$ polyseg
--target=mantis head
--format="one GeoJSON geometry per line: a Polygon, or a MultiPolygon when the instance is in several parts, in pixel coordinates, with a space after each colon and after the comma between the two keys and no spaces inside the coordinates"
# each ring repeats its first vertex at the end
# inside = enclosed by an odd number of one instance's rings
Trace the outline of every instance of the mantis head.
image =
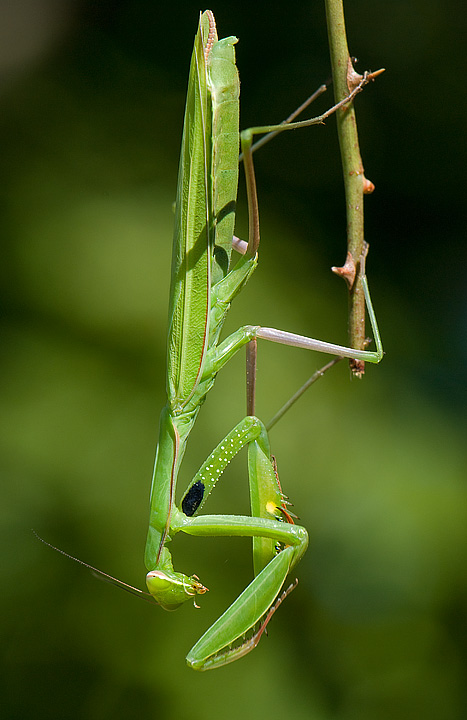
{"type": "Polygon", "coordinates": [[[209,590],[199,580],[196,576],[188,576],[174,571],[169,551],[164,547],[159,563],[158,568],[147,573],[146,582],[149,592],[160,606],[169,611],[174,610],[181,606],[186,600],[195,598],[197,594],[204,594],[209,590]]]}

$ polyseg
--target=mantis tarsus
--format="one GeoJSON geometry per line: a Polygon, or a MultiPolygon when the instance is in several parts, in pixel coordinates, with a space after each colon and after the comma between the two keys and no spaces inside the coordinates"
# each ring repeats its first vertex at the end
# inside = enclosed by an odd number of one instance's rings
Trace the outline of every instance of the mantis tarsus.
{"type": "Polygon", "coordinates": [[[200,409],[218,373],[239,348],[258,338],[351,358],[380,362],[382,348],[361,259],[361,278],[377,348],[375,352],[360,351],[273,329],[246,325],[219,343],[221,330],[231,301],[246,283],[256,267],[259,242],[259,222],[251,143],[255,135],[321,123],[326,117],[353,98],[360,85],[344,101],[315,119],[285,125],[250,128],[239,135],[238,122],[239,83],[234,54],[235,36],[218,40],[213,14],[207,10],[201,15],[191,62],[177,191],[168,331],[167,404],[162,412],[150,503],[150,521],[145,557],[148,590],[162,608],[173,609],[207,590],[197,577],[175,572],[167,544],[178,531],[197,536],[252,536],[255,579],[191,649],[186,660],[193,669],[206,670],[234,661],[254,648],[271,616],[290,589],[280,592],[287,575],[305,552],[309,538],[305,529],[288,521],[271,457],[266,429],[249,407],[249,414],[217,446],[193,478],[179,504],[175,504],[176,481],[188,438],[200,409]],[[247,444],[251,516],[197,515],[215,484],[234,455],[247,444]],[[234,239],[235,200],[237,191],[239,137],[241,142],[249,205],[249,243],[234,239]],[[253,637],[232,645],[265,618],[253,637]],[[232,246],[238,253],[236,262],[232,257],[232,246]]]}
{"type": "MultiPolygon", "coordinates": [[[[168,544],[177,531],[199,536],[247,536],[253,538],[254,579],[226,611],[203,635],[187,655],[187,664],[198,671],[219,667],[248,654],[258,643],[270,619],[296,582],[281,590],[287,576],[305,552],[309,540],[306,529],[294,523],[286,509],[264,425],[254,414],[254,381],[249,382],[248,414],[216,447],[193,478],[178,505],[175,501],[177,478],[189,436],[200,409],[219,371],[244,344],[254,348],[257,338],[349,358],[380,362],[383,352],[365,275],[364,256],[360,262],[360,275],[376,345],[376,351],[357,350],[270,328],[247,325],[220,342],[220,334],[231,302],[256,269],[259,240],[258,208],[252,154],[254,136],[322,123],[334,110],[351,101],[367,78],[340,103],[318,117],[300,122],[251,128],[239,134],[239,83],[234,50],[235,36],[218,40],[212,11],[201,13],[190,68],[176,201],[167,354],[167,406],[162,410],[150,502],[150,519],[145,555],[148,592],[163,609],[172,610],[208,591],[196,575],[188,576],[174,570],[168,544]],[[251,516],[219,515],[197,515],[229,461],[247,445],[251,516]],[[249,243],[234,237],[234,228],[240,142],[245,171],[249,209],[249,243]]],[[[115,580],[125,588],[141,594],[138,590],[115,580]]],[[[97,571],[111,582],[115,579],[97,571]]]]}

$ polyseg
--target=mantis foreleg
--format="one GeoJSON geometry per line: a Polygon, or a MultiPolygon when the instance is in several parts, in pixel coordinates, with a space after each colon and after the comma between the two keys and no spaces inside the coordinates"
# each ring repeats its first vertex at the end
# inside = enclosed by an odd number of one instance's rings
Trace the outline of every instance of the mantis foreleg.
{"type": "MultiPolygon", "coordinates": [[[[267,437],[264,426],[257,418],[248,416],[237,425],[212,452],[191,482],[178,507],[171,510],[170,537],[180,531],[197,536],[246,536],[254,538],[254,562],[256,577],[235,602],[193,648],[187,660],[194,669],[207,669],[236,659],[239,652],[245,655],[245,649],[235,649],[230,656],[230,645],[258,622],[272,605],[280,590],[289,571],[302,556],[308,543],[308,536],[305,528],[284,522],[280,508],[282,499],[270,458],[267,437]],[[235,454],[248,443],[249,449],[249,468],[252,510],[252,516],[208,515],[197,515],[221,475],[235,454]],[[220,652],[222,659],[218,663],[215,659],[220,652]]],[[[147,574],[148,589],[159,604],[168,609],[174,609],[187,599],[207,591],[197,579],[173,572],[169,549],[165,546],[155,562],[156,567],[147,574]]],[[[148,552],[155,552],[164,529],[162,515],[158,526],[155,514],[151,519],[152,542],[148,542],[148,552]]],[[[166,496],[170,494],[170,484],[166,482],[166,496]]]]}

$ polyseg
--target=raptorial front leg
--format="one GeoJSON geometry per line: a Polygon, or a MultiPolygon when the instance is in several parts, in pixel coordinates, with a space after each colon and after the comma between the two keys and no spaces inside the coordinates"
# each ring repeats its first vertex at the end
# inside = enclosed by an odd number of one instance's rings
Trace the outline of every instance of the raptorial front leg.
{"type": "Polygon", "coordinates": [[[235,660],[254,649],[263,630],[276,608],[276,604],[281,602],[279,595],[288,574],[304,553],[308,544],[308,535],[305,528],[273,520],[244,516],[202,516],[192,519],[184,531],[190,534],[200,536],[245,536],[270,538],[276,544],[281,544],[286,546],[275,555],[234,602],[206,632],[187,655],[187,663],[194,669],[203,670],[212,669],[235,660]],[[256,634],[253,629],[266,616],[265,620],[256,634]],[[239,638],[244,638],[239,644],[235,644],[239,638]],[[248,632],[252,632],[252,637],[247,637],[248,632]]]}
{"type": "MultiPolygon", "coordinates": [[[[160,605],[166,609],[175,609],[187,600],[204,593],[206,589],[196,576],[190,576],[174,571],[170,552],[166,545],[171,540],[172,536],[181,530],[188,532],[187,526],[201,508],[230,461],[241,449],[266,432],[263,425],[256,417],[246,417],[223,439],[208,457],[194,477],[187,489],[178,507],[174,505],[174,491],[175,479],[183,452],[183,443],[175,423],[166,409],[162,415],[158,451],[156,460],[151,502],[151,512],[145,559],[148,572],[146,579],[149,592],[160,605]]],[[[277,492],[271,499],[278,501],[279,496],[277,492]]]]}
{"type": "MultiPolygon", "coordinates": [[[[255,578],[234,602],[192,648],[187,657],[187,663],[194,669],[202,670],[213,669],[236,660],[254,649],[272,616],[297,581],[280,594],[287,575],[304,553],[308,544],[308,535],[305,528],[288,522],[282,506],[283,498],[273,462],[270,456],[268,437],[263,424],[256,417],[247,417],[241,424],[255,428],[248,438],[249,476],[252,516],[209,515],[186,517],[180,530],[190,535],[203,536],[247,536],[253,538],[253,557],[255,578]]],[[[202,486],[206,491],[204,466],[184,496],[181,506],[204,501],[204,497],[199,501],[202,486]]],[[[230,443],[222,442],[219,449],[223,455],[223,462],[227,462],[226,451],[230,443]]],[[[213,454],[204,465],[211,469],[218,461],[218,457],[213,454]]]]}
{"type": "MultiPolygon", "coordinates": [[[[193,479],[178,506],[171,510],[170,537],[180,531],[191,535],[211,537],[228,536],[253,537],[253,555],[256,578],[197,644],[186,660],[195,669],[205,669],[230,662],[253,649],[259,640],[250,639],[231,650],[231,644],[254,627],[269,612],[266,623],[272,615],[285,579],[290,570],[299,560],[305,551],[308,543],[308,535],[304,528],[283,521],[280,509],[282,497],[270,456],[266,430],[259,419],[248,415],[231,431],[212,452],[193,479]],[[230,461],[245,445],[249,445],[249,470],[252,516],[212,515],[197,515],[207,498],[230,461]]],[[[164,546],[156,567],[150,569],[147,576],[148,589],[158,603],[167,609],[174,609],[187,600],[207,591],[196,576],[187,576],[174,571],[169,550],[164,546]]]]}

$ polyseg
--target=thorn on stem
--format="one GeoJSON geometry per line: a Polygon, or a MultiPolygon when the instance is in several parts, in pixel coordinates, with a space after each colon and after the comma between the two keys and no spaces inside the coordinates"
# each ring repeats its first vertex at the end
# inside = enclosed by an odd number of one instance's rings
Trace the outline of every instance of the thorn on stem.
{"type": "Polygon", "coordinates": [[[350,94],[362,81],[363,77],[361,74],[357,73],[353,66],[352,58],[349,56],[347,64],[347,86],[350,94]]]}
{"type": "Polygon", "coordinates": [[[375,186],[373,182],[364,176],[363,179],[363,193],[366,194],[370,194],[374,192],[375,188],[375,186]]]}
{"type": "Polygon", "coordinates": [[[352,254],[348,251],[345,263],[342,267],[338,267],[334,266],[331,269],[335,274],[343,278],[346,282],[350,291],[351,287],[352,288],[355,280],[356,272],[356,266],[352,254]]]}
{"type": "Polygon", "coordinates": [[[363,83],[363,85],[373,80],[384,72],[385,72],[385,68],[382,68],[376,71],[366,71],[363,76],[357,72],[353,66],[353,62],[357,59],[349,57],[347,65],[347,84],[349,92],[351,92],[359,85],[363,83]]]}
{"type": "Polygon", "coordinates": [[[354,359],[349,361],[349,365],[351,370],[352,376],[357,379],[361,379],[365,373],[365,365],[364,361],[354,359]]]}
{"type": "Polygon", "coordinates": [[[373,80],[384,72],[385,72],[385,68],[380,68],[379,70],[372,72],[368,72],[367,77],[367,78],[369,81],[373,81],[373,80]]]}

